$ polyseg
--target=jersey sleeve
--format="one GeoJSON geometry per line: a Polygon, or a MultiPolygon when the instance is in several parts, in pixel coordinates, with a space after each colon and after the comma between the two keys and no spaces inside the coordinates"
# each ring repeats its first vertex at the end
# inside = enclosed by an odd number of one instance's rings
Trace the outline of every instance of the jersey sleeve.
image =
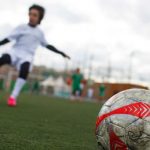
{"type": "Polygon", "coordinates": [[[21,34],[22,27],[20,26],[19,26],[15,28],[10,34],[7,38],[8,40],[13,41],[11,40],[16,40],[18,37],[19,39],[19,37],[21,34]]]}
{"type": "Polygon", "coordinates": [[[48,43],[43,32],[42,31],[40,42],[43,47],[45,47],[49,44],[48,43]]]}

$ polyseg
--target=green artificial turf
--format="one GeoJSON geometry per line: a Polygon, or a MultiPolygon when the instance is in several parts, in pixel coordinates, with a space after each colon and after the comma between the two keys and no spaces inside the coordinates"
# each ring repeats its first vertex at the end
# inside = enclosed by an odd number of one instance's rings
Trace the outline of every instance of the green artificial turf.
{"type": "Polygon", "coordinates": [[[84,102],[73,102],[66,100],[36,95],[26,94],[22,94],[19,98],[18,106],[14,108],[11,108],[6,105],[6,98],[5,93],[1,93],[0,96],[0,150],[96,150],[97,146],[94,133],[95,125],[95,121],[100,108],[100,104],[84,102]]]}

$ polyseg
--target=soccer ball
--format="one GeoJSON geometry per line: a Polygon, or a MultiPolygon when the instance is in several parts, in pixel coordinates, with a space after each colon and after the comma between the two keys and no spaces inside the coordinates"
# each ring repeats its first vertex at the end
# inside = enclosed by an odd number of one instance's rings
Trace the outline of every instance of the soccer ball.
{"type": "Polygon", "coordinates": [[[127,90],[119,93],[114,96],[107,101],[103,106],[100,111],[96,122],[96,131],[95,129],[97,144],[98,142],[98,149],[101,150],[150,150],[150,91],[141,89],[130,89],[132,90],[127,90]]]}

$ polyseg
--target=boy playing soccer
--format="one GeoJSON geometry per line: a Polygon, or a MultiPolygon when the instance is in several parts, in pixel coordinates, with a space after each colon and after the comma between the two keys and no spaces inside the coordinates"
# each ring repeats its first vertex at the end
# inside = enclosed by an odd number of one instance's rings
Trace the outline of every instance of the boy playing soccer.
{"type": "Polygon", "coordinates": [[[39,29],[38,25],[40,24],[44,16],[45,12],[44,8],[38,5],[32,5],[29,9],[29,23],[18,26],[8,37],[1,41],[0,40],[0,45],[3,45],[14,40],[15,40],[15,43],[11,49],[7,53],[3,54],[1,58],[0,59],[0,66],[4,65],[5,64],[13,65],[17,68],[19,72],[19,76],[16,81],[15,86],[12,92],[10,97],[8,99],[7,104],[10,106],[16,106],[16,101],[19,94],[22,88],[26,82],[27,77],[32,68],[32,63],[35,52],[39,44],[47,48],[52,51],[62,55],[64,57],[69,59],[69,56],[68,56],[64,53],[58,50],[53,46],[48,44],[41,29],[39,29]]]}

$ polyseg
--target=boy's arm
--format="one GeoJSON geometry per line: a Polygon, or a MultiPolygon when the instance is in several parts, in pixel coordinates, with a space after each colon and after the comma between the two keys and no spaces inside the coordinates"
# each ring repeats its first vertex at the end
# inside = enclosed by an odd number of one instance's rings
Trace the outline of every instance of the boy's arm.
{"type": "Polygon", "coordinates": [[[9,39],[6,38],[1,41],[0,42],[0,46],[10,42],[9,39]]]}
{"type": "Polygon", "coordinates": [[[53,46],[48,44],[46,47],[47,48],[52,51],[56,53],[60,54],[64,57],[70,59],[70,57],[64,53],[65,52],[60,51],[53,46]]]}
{"type": "Polygon", "coordinates": [[[0,46],[10,42],[13,40],[16,40],[20,35],[21,29],[22,31],[22,26],[19,26],[17,27],[11,32],[9,36],[1,41],[0,42],[0,46]]]}
{"type": "Polygon", "coordinates": [[[48,43],[47,40],[46,40],[43,32],[41,32],[41,37],[40,42],[41,40],[41,45],[52,51],[61,55],[66,58],[70,59],[70,57],[63,52],[58,50],[58,49],[48,43]]]}

